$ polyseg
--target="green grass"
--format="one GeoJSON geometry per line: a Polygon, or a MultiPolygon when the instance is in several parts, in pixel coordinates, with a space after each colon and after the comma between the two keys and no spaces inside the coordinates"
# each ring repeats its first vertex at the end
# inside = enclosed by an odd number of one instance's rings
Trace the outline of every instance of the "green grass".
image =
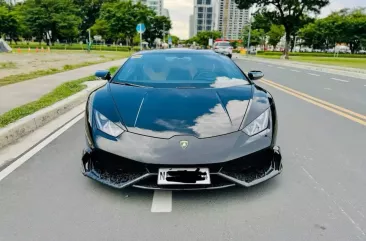
{"type": "Polygon", "coordinates": [[[0,63],[0,69],[7,69],[16,68],[16,64],[14,62],[8,61],[9,62],[4,62],[0,63]]]}
{"type": "Polygon", "coordinates": [[[24,81],[35,78],[44,76],[58,73],[83,67],[95,64],[101,63],[118,59],[124,57],[128,57],[130,54],[127,52],[117,52],[117,53],[101,61],[88,62],[84,62],[79,64],[70,65],[66,65],[59,69],[55,68],[50,68],[50,69],[34,71],[29,73],[20,74],[7,76],[2,78],[0,78],[0,86],[2,86],[24,81]]]}
{"type": "MultiPolygon", "coordinates": [[[[318,64],[330,65],[334,66],[349,67],[364,69],[366,69],[366,59],[364,58],[353,58],[333,57],[320,57],[300,56],[290,56],[290,60],[296,61],[303,62],[318,64]]],[[[257,55],[257,57],[265,58],[270,59],[280,59],[279,56],[265,55],[257,55]]]]}
{"type": "MultiPolygon", "coordinates": [[[[13,109],[1,115],[0,116],[0,128],[3,127],[35,112],[49,106],[74,94],[86,88],[86,85],[82,82],[88,81],[92,81],[96,79],[95,76],[89,76],[84,78],[64,83],[57,87],[51,92],[46,94],[39,99],[35,101],[26,104],[13,109]]],[[[110,67],[111,74],[119,67],[110,67]]]]}

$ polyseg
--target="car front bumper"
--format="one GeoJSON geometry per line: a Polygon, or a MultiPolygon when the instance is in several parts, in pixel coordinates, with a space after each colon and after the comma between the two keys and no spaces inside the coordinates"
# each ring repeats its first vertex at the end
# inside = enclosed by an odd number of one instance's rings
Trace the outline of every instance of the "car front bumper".
{"type": "Polygon", "coordinates": [[[158,190],[156,189],[173,190],[191,190],[214,189],[224,188],[236,185],[246,187],[252,186],[267,180],[281,173],[282,169],[281,152],[278,146],[266,148],[242,157],[220,163],[185,165],[164,165],[144,163],[125,158],[99,149],[93,149],[87,148],[83,151],[82,162],[82,171],[84,175],[92,179],[112,187],[120,189],[130,186],[138,188],[158,190]],[[158,169],[164,167],[208,167],[210,171],[211,184],[207,185],[157,185],[157,181],[158,169]]]}

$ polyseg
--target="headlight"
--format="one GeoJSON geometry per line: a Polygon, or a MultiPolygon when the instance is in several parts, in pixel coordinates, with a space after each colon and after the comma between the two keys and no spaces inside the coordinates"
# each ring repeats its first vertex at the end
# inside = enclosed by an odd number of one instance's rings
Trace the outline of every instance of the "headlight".
{"type": "Polygon", "coordinates": [[[123,133],[125,131],[122,129],[99,112],[97,111],[95,111],[95,115],[96,125],[98,129],[105,133],[114,137],[116,137],[123,133]]]}
{"type": "Polygon", "coordinates": [[[252,136],[264,130],[268,127],[270,112],[270,108],[269,108],[259,116],[253,121],[244,128],[243,130],[247,135],[252,136]]]}

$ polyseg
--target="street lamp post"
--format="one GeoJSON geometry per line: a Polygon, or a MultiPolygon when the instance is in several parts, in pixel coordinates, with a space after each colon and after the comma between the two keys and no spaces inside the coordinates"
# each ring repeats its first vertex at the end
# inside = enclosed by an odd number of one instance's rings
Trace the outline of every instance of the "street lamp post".
{"type": "Polygon", "coordinates": [[[247,48],[247,56],[249,53],[250,44],[251,32],[251,24],[250,22],[248,35],[247,48]]]}
{"type": "Polygon", "coordinates": [[[250,42],[251,34],[251,20],[252,22],[251,16],[253,15],[249,14],[249,29],[248,36],[247,49],[247,53],[245,54],[249,55],[250,42]]]}

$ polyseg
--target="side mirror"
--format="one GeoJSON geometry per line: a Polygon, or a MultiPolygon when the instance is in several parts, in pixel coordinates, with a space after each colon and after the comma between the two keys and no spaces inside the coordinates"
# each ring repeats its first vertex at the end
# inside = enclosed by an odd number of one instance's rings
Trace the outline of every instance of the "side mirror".
{"type": "Polygon", "coordinates": [[[98,70],[97,72],[96,70],[95,76],[104,80],[110,80],[111,78],[111,72],[110,74],[109,70],[98,70]]]}
{"type": "Polygon", "coordinates": [[[265,77],[264,76],[263,72],[259,71],[251,71],[248,73],[248,78],[249,76],[250,80],[257,80],[263,78],[261,77],[265,77]]]}

